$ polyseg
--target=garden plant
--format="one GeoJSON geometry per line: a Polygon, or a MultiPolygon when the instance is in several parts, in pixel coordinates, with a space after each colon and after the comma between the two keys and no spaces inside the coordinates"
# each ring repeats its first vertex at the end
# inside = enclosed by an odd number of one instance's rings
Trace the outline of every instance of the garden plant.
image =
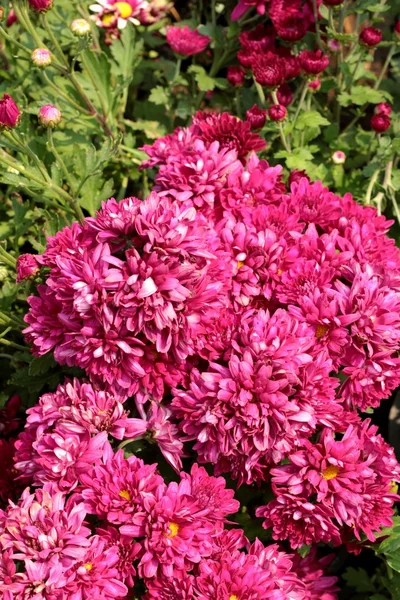
{"type": "Polygon", "coordinates": [[[0,598],[11,600],[400,600],[400,463],[400,427],[389,437],[388,416],[400,385],[400,8],[399,0],[127,0],[1,0],[0,17],[0,598]]]}

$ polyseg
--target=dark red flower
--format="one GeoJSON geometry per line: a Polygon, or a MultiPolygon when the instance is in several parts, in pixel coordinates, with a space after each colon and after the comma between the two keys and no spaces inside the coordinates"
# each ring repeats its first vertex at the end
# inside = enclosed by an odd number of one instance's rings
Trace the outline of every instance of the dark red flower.
{"type": "Polygon", "coordinates": [[[316,92],[321,88],[321,80],[317,78],[318,79],[314,79],[309,82],[308,87],[311,91],[316,92]]]}
{"type": "Polygon", "coordinates": [[[244,50],[261,53],[265,52],[274,48],[276,36],[275,30],[271,27],[265,27],[261,24],[251,31],[245,31],[240,34],[239,39],[241,45],[244,50]]]}
{"type": "Polygon", "coordinates": [[[306,74],[317,75],[325,70],[329,64],[329,57],[320,50],[311,51],[309,50],[303,50],[299,56],[301,66],[306,74]]]}
{"type": "Polygon", "coordinates": [[[302,170],[293,169],[290,173],[288,179],[288,183],[289,187],[290,187],[292,183],[298,182],[300,179],[305,178],[309,181],[310,181],[310,179],[306,172],[302,170]]]}
{"type": "Polygon", "coordinates": [[[250,125],[250,129],[254,131],[258,131],[258,130],[262,129],[265,124],[267,115],[267,111],[261,108],[254,104],[253,107],[246,111],[246,120],[250,125]]]}
{"type": "Polygon", "coordinates": [[[255,59],[257,58],[257,54],[248,50],[242,49],[237,52],[237,58],[240,64],[246,68],[252,68],[252,65],[255,59]]]}
{"type": "Polygon", "coordinates": [[[44,12],[52,8],[53,2],[53,0],[28,0],[28,3],[31,8],[36,12],[44,12]]]}
{"type": "Polygon", "coordinates": [[[182,56],[191,56],[203,52],[211,41],[209,37],[201,34],[196,30],[192,30],[187,26],[182,27],[172,26],[168,26],[166,32],[166,38],[168,44],[174,52],[182,56]]]}
{"type": "Polygon", "coordinates": [[[19,427],[20,420],[17,416],[21,406],[21,398],[17,395],[13,395],[8,401],[5,407],[0,410],[0,437],[4,437],[8,435],[19,427]]]}
{"type": "Polygon", "coordinates": [[[15,127],[19,122],[21,114],[16,104],[11,96],[5,93],[0,101],[0,130],[5,129],[11,129],[15,127]]]}
{"type": "Polygon", "coordinates": [[[293,94],[288,84],[284,83],[278,88],[277,92],[277,96],[279,103],[280,104],[286,107],[290,105],[293,100],[293,94]]]}
{"type": "Polygon", "coordinates": [[[229,83],[233,86],[237,87],[243,85],[245,78],[245,72],[242,66],[230,66],[227,70],[227,79],[229,83]]]}
{"type": "Polygon", "coordinates": [[[359,38],[360,43],[368,47],[374,47],[378,45],[382,40],[382,32],[376,28],[369,26],[371,27],[367,27],[360,33],[359,38]]]}
{"type": "Polygon", "coordinates": [[[272,0],[270,5],[269,14],[276,32],[281,39],[292,42],[302,39],[306,34],[311,22],[310,18],[312,11],[307,10],[307,5],[303,4],[301,0],[272,0]]]}
{"type": "Polygon", "coordinates": [[[266,146],[266,142],[258,134],[252,133],[249,122],[244,122],[226,112],[222,113],[213,112],[209,113],[198,111],[193,118],[193,124],[195,127],[195,132],[203,141],[211,143],[218,140],[220,147],[236,150],[239,159],[244,163],[247,157],[250,152],[262,150],[266,146]]]}
{"type": "Polygon", "coordinates": [[[9,27],[18,20],[14,10],[12,9],[11,9],[8,15],[6,22],[6,27],[9,27]]]}
{"type": "Polygon", "coordinates": [[[382,133],[386,131],[390,126],[391,124],[391,120],[389,116],[385,114],[381,113],[372,116],[371,121],[371,126],[374,131],[378,133],[382,133]]]}
{"type": "Polygon", "coordinates": [[[256,56],[253,62],[252,67],[253,73],[256,80],[260,85],[270,88],[277,88],[284,82],[286,75],[285,65],[282,60],[282,58],[272,53],[266,53],[268,54],[256,56]]]}
{"type": "Polygon", "coordinates": [[[378,114],[384,114],[388,116],[390,116],[392,112],[392,106],[389,104],[385,102],[383,102],[376,105],[375,109],[375,113],[378,114]]]}
{"type": "Polygon", "coordinates": [[[39,265],[36,256],[31,254],[23,254],[18,257],[16,266],[17,274],[17,283],[27,279],[36,275],[39,271],[39,265]]]}
{"type": "Polygon", "coordinates": [[[271,121],[275,121],[278,122],[282,121],[286,118],[287,114],[287,109],[282,105],[277,104],[279,105],[274,105],[268,109],[268,115],[271,121]]]}
{"type": "Polygon", "coordinates": [[[394,28],[394,30],[396,34],[400,35],[400,20],[398,20],[395,25],[394,28]]]}

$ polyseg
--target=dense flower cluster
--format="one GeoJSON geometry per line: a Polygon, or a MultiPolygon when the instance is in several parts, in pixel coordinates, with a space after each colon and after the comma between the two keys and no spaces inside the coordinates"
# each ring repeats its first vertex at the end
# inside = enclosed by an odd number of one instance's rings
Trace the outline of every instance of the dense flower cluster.
{"type": "MultiPolygon", "coordinates": [[[[143,149],[149,154],[142,167],[155,169],[154,189],[147,199],[107,200],[95,216],[67,227],[49,240],[44,254],[20,264],[20,280],[29,273],[25,265],[42,269],[43,282],[31,298],[25,335],[38,357],[53,350],[57,362],[82,368],[91,382],[68,381],[29,410],[26,427],[15,442],[15,464],[20,482],[38,487],[35,494],[28,490],[0,515],[2,554],[0,582],[20,598],[39,582],[49,600],[88,598],[89,589],[103,599],[124,597],[139,576],[146,583],[146,599],[305,599],[336,599],[336,579],[323,573],[331,558],[317,559],[314,548],[305,560],[245,539],[242,530],[225,530],[226,518],[240,507],[220,475],[226,473],[240,484],[270,485],[275,498],[256,512],[276,540],[288,540],[292,548],[324,542],[336,545],[375,538],[382,526],[390,526],[395,499],[393,483],[400,480],[400,468],[391,449],[359,412],[379,405],[400,382],[400,255],[387,234],[390,223],[373,208],[361,208],[348,193],[342,198],[295,170],[285,183],[281,166],[271,166],[255,153],[265,148],[265,141],[254,130],[266,115],[253,107],[245,123],[227,114],[197,112],[189,128],[179,129],[143,149]],[[116,447],[141,438],[144,444],[155,443],[179,476],[167,483],[156,468],[116,447]],[[214,478],[195,462],[189,474],[181,470],[187,441],[201,464],[213,465],[214,478]],[[31,542],[39,528],[44,533],[37,544],[31,542]]],[[[303,58],[314,64],[323,58],[316,52],[303,58]]]]}

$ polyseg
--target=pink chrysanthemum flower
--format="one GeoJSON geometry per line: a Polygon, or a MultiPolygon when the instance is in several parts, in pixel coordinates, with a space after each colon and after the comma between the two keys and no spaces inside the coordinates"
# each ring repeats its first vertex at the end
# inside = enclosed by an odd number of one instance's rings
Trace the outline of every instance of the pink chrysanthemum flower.
{"type": "Polygon", "coordinates": [[[194,577],[188,574],[184,571],[180,572],[174,569],[174,574],[172,578],[158,577],[146,580],[147,593],[143,596],[143,600],[193,600],[194,596],[194,591],[193,587],[194,577]]]}
{"type": "Polygon", "coordinates": [[[190,149],[193,142],[198,137],[194,135],[192,128],[177,128],[174,132],[156,140],[152,145],[145,145],[140,149],[144,151],[148,154],[149,158],[140,165],[140,169],[155,167],[153,166],[161,165],[178,158],[183,153],[190,149]]]}
{"type": "Polygon", "coordinates": [[[339,589],[336,584],[338,580],[337,576],[325,575],[326,569],[335,557],[334,553],[317,559],[317,547],[314,546],[307,555],[303,559],[298,552],[293,555],[293,569],[306,587],[306,594],[305,598],[308,600],[337,600],[338,597],[336,593],[339,589]]]}
{"type": "Polygon", "coordinates": [[[213,548],[213,537],[217,532],[214,524],[203,517],[204,509],[199,506],[195,497],[191,495],[190,484],[185,480],[178,484],[174,482],[169,484],[166,490],[159,488],[156,501],[152,501],[152,506],[148,502],[149,516],[144,528],[129,524],[123,525],[120,530],[122,534],[133,537],[144,534],[144,553],[139,566],[139,573],[144,577],[149,578],[162,575],[166,577],[171,577],[175,569],[188,571],[203,558],[211,555],[213,548]]]}
{"type": "Polygon", "coordinates": [[[119,561],[118,546],[109,546],[108,539],[100,536],[94,536],[90,538],[90,545],[86,550],[83,559],[78,562],[70,569],[65,571],[65,576],[67,581],[64,590],[65,593],[70,600],[90,600],[90,598],[99,598],[106,600],[120,599],[125,598],[129,588],[119,579],[119,573],[117,567],[119,561]]]}
{"type": "Polygon", "coordinates": [[[258,134],[251,131],[250,125],[247,121],[243,121],[227,113],[205,112],[199,111],[194,115],[192,128],[194,132],[200,139],[209,144],[218,141],[221,149],[230,150],[235,150],[240,161],[245,165],[247,156],[252,152],[256,152],[265,148],[266,142],[258,134]]]}
{"type": "Polygon", "coordinates": [[[227,175],[241,169],[241,164],[238,160],[236,150],[220,148],[219,142],[213,142],[208,146],[200,139],[196,139],[190,150],[180,155],[161,167],[155,179],[155,189],[161,195],[167,195],[182,202],[189,200],[196,208],[209,209],[214,207],[220,192],[226,183],[227,175]]]}
{"type": "Polygon", "coordinates": [[[301,368],[313,360],[307,352],[313,344],[315,339],[312,331],[305,325],[299,326],[284,310],[279,310],[272,316],[263,311],[253,312],[244,320],[240,339],[232,344],[234,350],[227,363],[211,363],[207,371],[201,373],[195,369],[190,373],[190,383],[186,391],[176,390],[172,405],[178,417],[182,419],[181,427],[190,440],[196,440],[195,449],[198,453],[201,462],[210,462],[218,466],[218,472],[230,471],[241,482],[251,482],[265,477],[265,469],[270,463],[279,462],[298,442],[299,436],[308,436],[316,424],[311,404],[296,402],[295,391],[291,384],[297,382],[301,368]]]}
{"type": "Polygon", "coordinates": [[[84,501],[86,509],[90,514],[95,514],[113,524],[133,523],[138,531],[134,535],[144,535],[144,530],[148,505],[155,497],[156,491],[163,491],[165,487],[163,480],[156,472],[156,464],[146,465],[139,459],[134,456],[125,459],[122,449],[114,453],[112,447],[107,443],[104,447],[102,460],[91,469],[81,475],[81,484],[80,493],[84,501]]]}
{"type": "Polygon", "coordinates": [[[118,555],[118,562],[114,565],[118,572],[118,579],[130,587],[133,587],[135,583],[136,573],[136,569],[133,563],[138,560],[141,550],[141,543],[132,543],[132,539],[126,536],[124,536],[114,527],[108,525],[107,529],[98,528],[96,532],[106,544],[106,549],[109,548],[117,549],[118,555]]]}
{"type": "Polygon", "coordinates": [[[328,226],[330,222],[336,220],[341,214],[341,201],[340,197],[334,194],[324,187],[321,182],[310,183],[307,179],[303,178],[298,182],[291,184],[291,202],[293,206],[299,213],[300,220],[307,224],[312,223],[324,227],[328,226]]]}
{"type": "Polygon", "coordinates": [[[125,390],[125,396],[143,389],[160,399],[163,394],[163,369],[150,367],[154,359],[164,365],[166,383],[179,381],[179,369],[189,352],[188,323],[210,307],[218,307],[223,284],[207,273],[215,257],[209,250],[205,221],[199,219],[195,209],[152,194],[144,203],[131,197],[117,204],[113,199],[103,205],[96,218],[88,218],[82,226],[67,228],[57,235],[42,258],[42,262],[51,269],[45,285],[39,289],[41,297],[30,297],[31,310],[26,319],[29,325],[25,332],[39,356],[54,348],[56,358],[60,363],[79,366],[96,379],[125,390]]]}
{"type": "Polygon", "coordinates": [[[332,514],[330,510],[321,505],[313,504],[307,499],[286,493],[282,493],[266,506],[258,508],[256,513],[257,517],[264,517],[263,528],[272,528],[273,540],[284,540],[288,539],[292,548],[298,548],[305,544],[309,545],[321,542],[341,545],[341,539],[339,529],[332,519],[332,514]]]}
{"type": "Polygon", "coordinates": [[[168,44],[174,52],[182,56],[191,56],[203,52],[209,44],[210,40],[208,36],[201,35],[197,30],[191,30],[188,26],[180,27],[169,26],[167,29],[166,36],[168,44]]]}
{"type": "Polygon", "coordinates": [[[48,486],[38,490],[34,494],[30,494],[28,488],[24,491],[18,504],[11,503],[6,511],[2,526],[3,531],[0,540],[2,551],[10,550],[12,558],[23,562],[28,559],[45,562],[58,562],[64,569],[71,566],[84,555],[85,551],[89,544],[87,539],[91,531],[83,525],[86,514],[83,503],[75,504],[66,504],[65,496],[48,486]]]}

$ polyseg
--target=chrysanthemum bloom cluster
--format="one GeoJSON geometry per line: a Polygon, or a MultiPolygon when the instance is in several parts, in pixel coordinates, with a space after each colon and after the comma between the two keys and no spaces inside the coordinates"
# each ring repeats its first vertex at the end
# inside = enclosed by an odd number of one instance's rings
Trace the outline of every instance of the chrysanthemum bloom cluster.
{"type": "Polygon", "coordinates": [[[257,511],[258,516],[265,517],[264,527],[272,527],[274,539],[289,539],[293,548],[316,541],[331,542],[336,545],[341,543],[340,529],[350,528],[359,541],[363,533],[370,541],[375,541],[377,533],[382,526],[390,526],[394,500],[400,498],[392,493],[393,483],[399,480],[400,470],[393,451],[377,433],[375,426],[370,426],[368,420],[361,424],[349,426],[341,439],[336,439],[332,430],[324,429],[318,443],[304,442],[303,448],[289,456],[290,463],[271,470],[272,484],[276,499],[257,511]]]}
{"type": "Polygon", "coordinates": [[[111,44],[113,39],[117,39],[120,35],[120,30],[124,29],[130,21],[135,25],[148,25],[164,17],[171,4],[168,0],[129,0],[122,2],[115,0],[96,0],[95,4],[90,5],[90,9],[93,13],[92,18],[98,27],[105,29],[106,35],[106,42],[111,44]]]}
{"type": "MultiPolygon", "coordinates": [[[[66,228],[51,240],[38,262],[48,268],[37,296],[31,297],[26,336],[39,356],[52,350],[59,363],[82,367],[92,382],[95,405],[100,389],[106,389],[107,427],[85,402],[74,417],[69,401],[46,420],[43,401],[30,413],[27,428],[17,443],[17,466],[39,483],[54,482],[61,489],[71,489],[87,476],[99,489],[82,494],[102,519],[112,509],[111,524],[120,525],[123,536],[144,537],[140,573],[149,578],[160,572],[170,576],[169,563],[178,572],[190,571],[200,555],[212,561],[213,537],[206,514],[182,500],[181,493],[188,484],[185,479],[149,496],[145,511],[153,516],[135,521],[121,510],[119,492],[130,487],[116,488],[111,509],[100,495],[114,480],[107,467],[130,470],[123,455],[99,460],[107,445],[107,433],[117,439],[142,437],[158,443],[166,459],[179,471],[185,442],[191,442],[199,462],[214,465],[215,474],[228,473],[241,484],[272,482],[276,498],[259,512],[278,540],[288,537],[293,547],[320,541],[339,543],[366,535],[372,540],[379,528],[390,524],[394,500],[389,483],[398,479],[398,466],[391,451],[356,411],[378,406],[400,383],[400,256],[387,234],[390,223],[372,208],[362,208],[347,194],[342,198],[295,170],[284,184],[281,166],[272,167],[254,153],[266,147],[263,139],[251,131],[251,125],[227,114],[198,112],[189,128],[177,130],[145,148],[149,158],[142,167],[156,167],[154,192],[143,202],[133,198],[106,202],[95,217],[66,228]],[[126,413],[122,401],[134,394],[140,418],[126,413]],[[166,546],[164,532],[169,522],[174,524],[167,533],[174,542],[166,546]]],[[[205,593],[211,566],[197,575],[205,584],[187,577],[179,588],[181,594],[205,593]]],[[[255,559],[240,555],[236,571],[242,563],[255,559]]],[[[239,588],[229,595],[241,597],[239,588]]]]}

